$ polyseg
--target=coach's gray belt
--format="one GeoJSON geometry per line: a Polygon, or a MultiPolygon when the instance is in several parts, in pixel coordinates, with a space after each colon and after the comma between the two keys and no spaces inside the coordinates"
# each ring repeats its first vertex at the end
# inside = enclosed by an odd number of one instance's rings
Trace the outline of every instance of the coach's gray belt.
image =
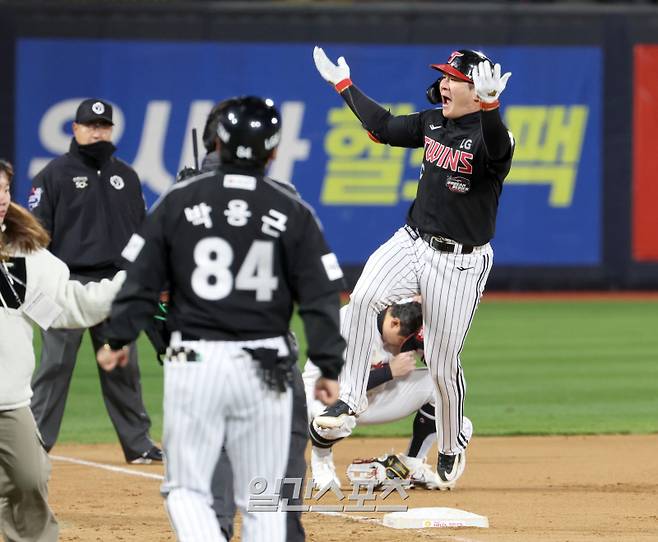
{"type": "Polygon", "coordinates": [[[473,252],[474,246],[465,244],[459,245],[445,238],[425,233],[421,233],[420,235],[422,239],[430,245],[430,247],[437,251],[453,253],[457,252],[463,254],[469,254],[473,252]],[[461,246],[461,251],[459,251],[459,246],[461,246]]]}

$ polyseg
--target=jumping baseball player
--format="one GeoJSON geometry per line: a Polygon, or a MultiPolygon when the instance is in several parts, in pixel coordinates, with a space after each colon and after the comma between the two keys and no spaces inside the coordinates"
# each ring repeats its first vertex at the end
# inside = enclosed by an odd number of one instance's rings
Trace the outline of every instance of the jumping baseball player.
{"type": "Polygon", "coordinates": [[[139,235],[133,237],[122,254],[131,261],[126,282],[114,302],[107,330],[107,343],[98,353],[98,363],[107,371],[124,362],[120,347],[136,337],[152,318],[163,284],[169,284],[171,306],[166,322],[172,334],[164,365],[165,376],[163,441],[166,458],[166,476],[162,488],[170,520],[179,540],[225,541],[212,508],[211,479],[223,444],[232,464],[235,502],[242,513],[242,541],[286,541],[285,513],[277,508],[260,512],[248,507],[250,496],[276,495],[276,481],[284,477],[291,433],[291,365],[294,361],[287,335],[294,302],[305,325],[309,355],[324,374],[316,386],[316,397],[328,403],[337,396],[337,381],[345,345],[339,331],[339,293],[342,287],[342,272],[325,241],[311,207],[263,175],[280,139],[280,117],[271,101],[253,97],[241,97],[225,101],[217,126],[221,158],[221,167],[174,185],[151,210],[139,235]]]}
{"type": "Polygon", "coordinates": [[[460,354],[492,265],[493,252],[489,242],[493,236],[502,184],[511,166],[514,142],[502,121],[499,111],[499,98],[511,74],[501,75],[501,65],[494,64],[481,52],[466,49],[453,52],[446,63],[431,65],[442,74],[426,91],[429,102],[443,106],[403,116],[394,116],[360,91],[351,81],[349,68],[343,56],[334,65],[320,47],[314,49],[315,64],[322,77],[334,86],[374,140],[389,145],[425,149],[416,198],[410,207],[405,225],[371,255],[352,294],[341,330],[347,342],[346,363],[340,379],[340,400],[315,420],[318,426],[328,428],[341,427],[346,417],[358,411],[367,389],[370,356],[377,333],[376,314],[387,306],[401,299],[420,293],[423,299],[425,357],[436,389],[436,426],[439,450],[437,472],[444,482],[454,484],[463,472],[468,436],[464,425],[463,406],[466,386],[460,359],[460,354]]]}
{"type": "MultiPolygon", "coordinates": [[[[399,456],[405,466],[409,468],[409,479],[415,486],[430,489],[450,489],[450,484],[442,481],[425,459],[435,439],[436,434],[435,425],[434,386],[427,367],[416,367],[416,355],[423,356],[422,323],[422,310],[420,302],[412,300],[391,305],[379,314],[377,320],[378,333],[374,340],[366,397],[362,403],[359,416],[349,416],[341,427],[330,429],[320,427],[312,420],[326,409],[322,403],[313,399],[314,384],[321,375],[319,368],[309,360],[305,364],[303,375],[308,401],[309,430],[313,444],[311,458],[312,477],[316,486],[322,488],[331,483],[340,484],[333,461],[332,446],[350,433],[356,424],[363,425],[387,423],[401,419],[415,412],[412,435],[407,452],[399,456]]],[[[472,426],[469,419],[465,418],[466,430],[470,437],[472,426]]],[[[347,311],[346,306],[341,309],[341,320],[347,311]]]]}

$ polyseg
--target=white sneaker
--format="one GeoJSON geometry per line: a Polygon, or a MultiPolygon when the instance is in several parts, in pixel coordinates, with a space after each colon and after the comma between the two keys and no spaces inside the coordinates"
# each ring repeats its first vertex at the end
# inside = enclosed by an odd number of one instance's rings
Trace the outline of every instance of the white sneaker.
{"type": "Polygon", "coordinates": [[[449,485],[442,481],[438,475],[424,459],[415,457],[411,457],[400,455],[400,457],[404,463],[410,470],[409,478],[414,487],[422,487],[429,490],[445,490],[450,489],[449,485]]]}
{"type": "Polygon", "coordinates": [[[331,448],[320,448],[313,446],[311,452],[311,466],[312,478],[314,482],[314,487],[319,490],[324,488],[333,483],[336,487],[340,488],[341,482],[337,475],[333,460],[333,456],[331,448]]]}

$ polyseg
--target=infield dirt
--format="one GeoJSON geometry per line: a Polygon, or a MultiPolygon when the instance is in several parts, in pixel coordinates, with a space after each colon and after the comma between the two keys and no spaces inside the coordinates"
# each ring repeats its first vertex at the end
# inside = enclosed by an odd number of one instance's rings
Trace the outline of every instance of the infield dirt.
{"type": "MultiPolygon", "coordinates": [[[[303,514],[307,537],[310,542],[358,541],[363,542],[399,542],[419,539],[445,542],[590,541],[658,541],[658,435],[630,436],[600,436],[475,438],[469,447],[466,471],[456,490],[449,492],[410,490],[406,500],[391,496],[383,504],[405,504],[411,507],[433,506],[459,508],[487,516],[491,528],[395,530],[375,524],[311,513],[303,514]]],[[[123,541],[158,542],[175,540],[165,514],[157,480],[54,459],[49,498],[61,524],[61,541],[123,541]]],[[[57,445],[52,455],[101,463],[132,471],[160,475],[163,466],[125,465],[118,445],[57,445]]],[[[364,439],[352,438],[338,445],[335,452],[339,473],[344,473],[346,466],[353,458],[380,455],[391,450],[404,451],[405,439],[364,439]]],[[[383,514],[358,512],[351,515],[380,519],[383,514]]],[[[317,505],[337,502],[334,497],[323,497],[317,505]]],[[[343,490],[346,496],[351,492],[343,474],[343,490]]]]}

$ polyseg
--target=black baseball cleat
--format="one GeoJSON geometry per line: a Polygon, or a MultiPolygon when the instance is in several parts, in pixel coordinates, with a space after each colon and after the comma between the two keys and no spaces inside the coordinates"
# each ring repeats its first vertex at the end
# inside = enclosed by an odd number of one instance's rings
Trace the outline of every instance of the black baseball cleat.
{"type": "Polygon", "coordinates": [[[451,455],[439,453],[438,459],[437,472],[440,479],[445,483],[445,489],[452,489],[465,470],[466,458],[465,451],[456,455],[451,455]]]}
{"type": "Polygon", "coordinates": [[[155,445],[148,450],[143,453],[139,456],[133,459],[129,459],[128,462],[132,464],[151,464],[155,462],[163,462],[163,451],[155,445]]]}
{"type": "Polygon", "coordinates": [[[313,420],[318,427],[327,429],[331,429],[340,427],[344,424],[344,419],[348,416],[354,416],[355,412],[344,402],[339,400],[329,407],[321,414],[317,416],[313,420]]]}

